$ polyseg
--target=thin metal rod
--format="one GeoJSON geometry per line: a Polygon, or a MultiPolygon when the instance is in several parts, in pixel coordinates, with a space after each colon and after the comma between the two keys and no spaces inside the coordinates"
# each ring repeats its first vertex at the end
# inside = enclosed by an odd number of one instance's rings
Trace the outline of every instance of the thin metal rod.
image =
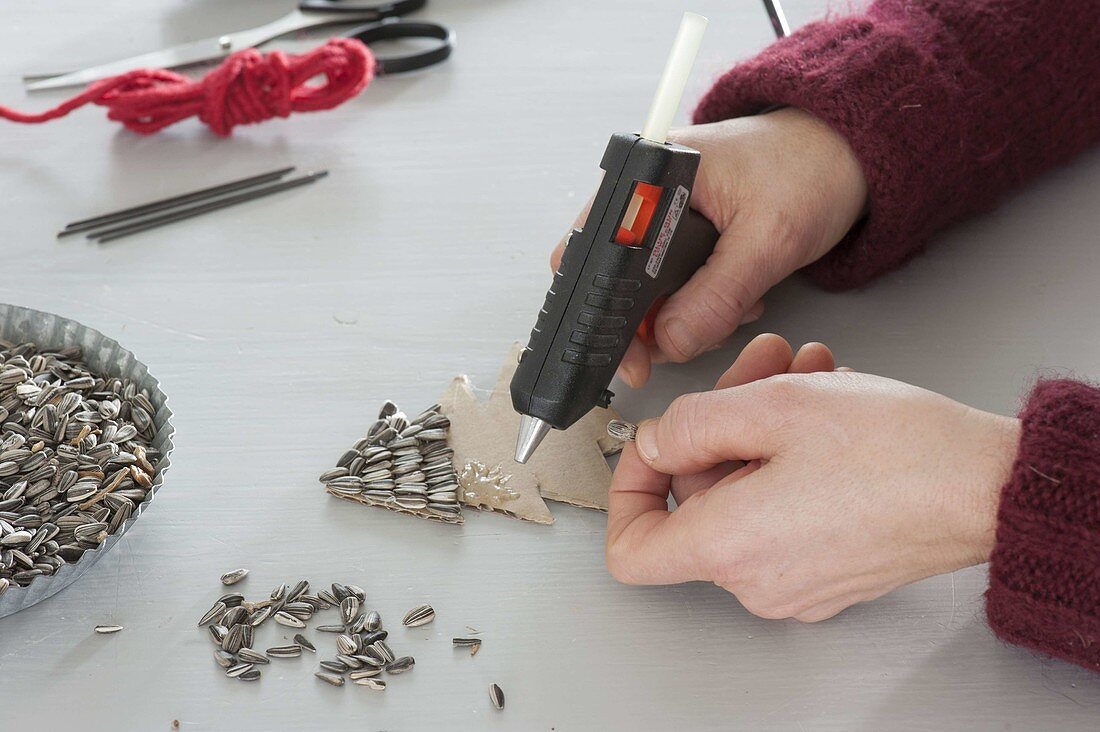
{"type": "Polygon", "coordinates": [[[122,238],[137,233],[201,215],[311,183],[326,176],[329,171],[319,171],[301,177],[252,190],[222,199],[193,206],[129,224],[90,233],[87,238],[102,243],[122,238]]]}
{"type": "Polygon", "coordinates": [[[790,35],[790,29],[786,17],[779,0],[763,0],[766,9],[771,23],[777,38],[782,38],[790,35]]]}
{"type": "Polygon", "coordinates": [[[280,179],[296,169],[292,166],[191,192],[70,223],[62,231],[57,234],[58,238],[157,212],[231,192],[280,179]]]}

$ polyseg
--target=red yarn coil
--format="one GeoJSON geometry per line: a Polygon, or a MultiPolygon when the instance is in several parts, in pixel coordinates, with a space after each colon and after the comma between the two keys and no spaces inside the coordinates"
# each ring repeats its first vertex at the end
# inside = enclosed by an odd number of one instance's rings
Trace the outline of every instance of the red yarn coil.
{"type": "Polygon", "coordinates": [[[92,83],[83,92],[52,109],[36,114],[28,114],[0,105],[0,117],[19,123],[38,124],[65,116],[74,110],[90,103],[106,107],[109,118],[120,122],[128,129],[141,134],[150,134],[195,115],[217,135],[228,136],[236,125],[258,123],[274,117],[287,117],[293,112],[319,111],[335,107],[360,93],[374,77],[376,64],[373,54],[360,40],[334,37],[321,46],[302,55],[289,55],[276,51],[265,55],[254,49],[246,49],[228,56],[224,62],[197,81],[168,70],[138,70],[92,83]],[[324,84],[312,85],[306,82],[319,75],[325,76],[324,84]]]}

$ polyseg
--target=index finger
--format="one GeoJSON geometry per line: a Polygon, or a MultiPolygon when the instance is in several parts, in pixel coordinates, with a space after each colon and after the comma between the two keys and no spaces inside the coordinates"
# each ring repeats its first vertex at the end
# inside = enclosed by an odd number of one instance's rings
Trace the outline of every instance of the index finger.
{"type": "Polygon", "coordinates": [[[769,379],[716,391],[689,394],[676,398],[660,418],[643,421],[639,426],[635,444],[643,461],[655,470],[672,475],[696,474],[731,460],[770,459],[778,451],[781,438],[777,425],[783,422],[785,405],[773,398],[771,392],[776,376],[769,379]]]}
{"type": "Polygon", "coordinates": [[[615,472],[609,494],[609,510],[606,555],[608,567],[614,577],[627,584],[672,584],[705,578],[696,559],[695,547],[703,527],[698,524],[698,512],[688,503],[671,512],[667,509],[671,477],[654,470],[640,460],[632,443],[626,443],[615,472]]]}

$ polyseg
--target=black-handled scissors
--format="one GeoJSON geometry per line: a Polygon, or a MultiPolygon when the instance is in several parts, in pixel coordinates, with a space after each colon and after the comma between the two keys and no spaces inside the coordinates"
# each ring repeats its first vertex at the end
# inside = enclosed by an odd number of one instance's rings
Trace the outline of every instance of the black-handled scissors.
{"type": "Polygon", "coordinates": [[[375,74],[380,76],[397,74],[421,69],[442,62],[450,56],[455,44],[455,33],[445,26],[433,22],[419,21],[406,21],[391,17],[376,23],[371,23],[349,30],[344,35],[361,41],[369,47],[372,42],[405,38],[421,38],[434,39],[440,41],[426,50],[404,54],[382,56],[375,53],[375,74]]]}
{"type": "Polygon", "coordinates": [[[373,25],[358,27],[348,34],[368,44],[373,41],[395,38],[423,37],[440,40],[441,44],[423,52],[380,59],[379,73],[393,74],[425,67],[449,57],[455,36],[445,27],[434,23],[399,21],[400,16],[423,8],[428,0],[395,0],[384,3],[343,2],[339,0],[302,0],[297,8],[286,15],[262,26],[191,42],[149,53],[60,75],[24,77],[29,91],[80,85],[140,68],[175,68],[203,62],[216,61],[236,51],[257,46],[277,37],[302,29],[327,25],[366,22],[373,25]]]}

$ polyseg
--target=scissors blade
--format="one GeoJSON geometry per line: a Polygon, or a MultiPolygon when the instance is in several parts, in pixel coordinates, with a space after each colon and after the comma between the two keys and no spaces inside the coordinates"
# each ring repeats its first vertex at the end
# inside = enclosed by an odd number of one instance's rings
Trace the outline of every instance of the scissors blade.
{"type": "MultiPolygon", "coordinates": [[[[218,60],[235,51],[259,45],[269,40],[293,31],[313,26],[339,22],[353,22],[366,15],[367,11],[362,14],[312,12],[307,14],[296,9],[288,14],[261,26],[173,46],[168,48],[44,79],[33,77],[24,77],[27,91],[34,91],[80,85],[141,68],[174,68],[202,62],[218,60]]],[[[371,7],[369,13],[372,18],[377,11],[371,7]]]]}
{"type": "Polygon", "coordinates": [[[34,91],[84,85],[94,81],[141,68],[170,68],[222,58],[234,49],[232,43],[228,49],[222,43],[223,37],[215,37],[182,44],[161,50],[86,68],[81,70],[52,77],[32,81],[26,84],[27,91],[34,91]]]}

